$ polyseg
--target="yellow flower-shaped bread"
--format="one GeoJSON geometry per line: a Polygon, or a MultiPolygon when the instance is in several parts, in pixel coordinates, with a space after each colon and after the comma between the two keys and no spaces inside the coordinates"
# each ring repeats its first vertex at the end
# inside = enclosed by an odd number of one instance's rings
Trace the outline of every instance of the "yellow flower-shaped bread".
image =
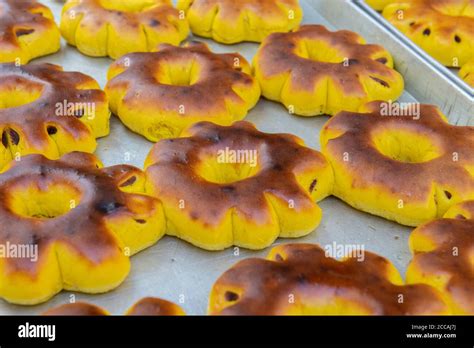
{"type": "Polygon", "coordinates": [[[454,314],[465,314],[474,315],[474,201],[468,201],[451,207],[443,218],[432,221],[419,227],[412,232],[409,241],[411,250],[414,254],[413,259],[407,268],[407,283],[424,283],[434,286],[443,293],[454,314]]]}
{"type": "Polygon", "coordinates": [[[341,112],[326,123],[321,133],[322,152],[326,155],[334,170],[335,182],[333,194],[358,209],[410,226],[416,226],[444,215],[448,208],[459,202],[474,198],[474,127],[450,125],[437,107],[430,105],[411,104],[404,108],[399,103],[372,102],[368,104],[360,113],[348,112],[341,112]]]}
{"type": "Polygon", "coordinates": [[[422,315],[449,314],[449,309],[436,289],[424,284],[405,285],[397,270],[387,259],[366,251],[364,259],[350,258],[340,261],[326,255],[325,251],[316,244],[286,244],[273,247],[266,259],[251,258],[240,261],[229,269],[216,281],[211,290],[209,302],[209,313],[221,315],[422,315]]]}
{"type": "Polygon", "coordinates": [[[415,43],[444,65],[451,67],[460,67],[473,57],[474,47],[474,2],[470,0],[399,0],[385,7],[383,11],[383,16],[415,43]]]}
{"type": "Polygon", "coordinates": [[[302,140],[290,134],[269,134],[258,131],[251,123],[241,121],[229,126],[221,126],[207,122],[196,123],[184,133],[181,138],[161,140],[153,147],[145,163],[147,178],[147,192],[161,199],[167,220],[167,234],[176,236],[204,249],[217,250],[235,245],[251,249],[261,249],[270,245],[278,237],[292,238],[304,236],[311,232],[320,224],[321,210],[315,202],[327,196],[332,189],[333,179],[331,168],[322,154],[305,146],[302,140]]]}
{"type": "Polygon", "coordinates": [[[192,32],[199,36],[210,38],[218,42],[229,44],[245,41],[261,42],[268,34],[275,32],[287,32],[297,28],[301,21],[303,14],[297,0],[187,0],[177,0],[177,7],[185,12],[192,32]]]}
{"type": "Polygon", "coordinates": [[[0,175],[0,253],[0,297],[10,302],[18,304],[36,304],[47,300],[63,289],[91,293],[99,293],[111,290],[119,285],[129,273],[130,265],[129,256],[155,243],[166,232],[162,207],[159,201],[144,194],[144,173],[135,167],[121,165],[99,169],[100,163],[92,154],[72,152],[57,160],[50,160],[41,155],[29,155],[17,162],[13,161],[10,169],[0,175]]]}
{"type": "Polygon", "coordinates": [[[1,136],[0,153],[0,168],[13,159],[18,160],[21,156],[33,153],[40,153],[51,159],[56,159],[66,153],[74,151],[94,152],[96,147],[96,138],[107,135],[109,131],[109,119],[110,115],[106,95],[100,88],[97,82],[89,76],[76,72],[64,72],[60,66],[49,64],[33,64],[18,66],[10,63],[0,64],[0,132],[1,136]]]}
{"type": "Polygon", "coordinates": [[[269,35],[262,43],[254,59],[255,75],[261,86],[263,96],[271,100],[281,102],[292,113],[305,116],[312,116],[324,114],[333,115],[341,110],[355,111],[367,102],[375,100],[395,100],[403,93],[404,84],[402,76],[393,69],[393,61],[390,53],[380,46],[366,44],[363,38],[356,33],[345,30],[332,32],[319,25],[303,25],[296,31],[289,33],[277,33],[269,35]]]}
{"type": "Polygon", "coordinates": [[[251,75],[251,68],[245,59],[238,53],[218,54],[211,52],[205,44],[193,42],[185,47],[162,45],[160,51],[155,53],[132,53],[121,58],[110,67],[108,75],[109,80],[105,89],[110,99],[110,108],[127,127],[152,141],[179,136],[183,129],[199,121],[211,121],[218,124],[227,125],[244,118],[249,110],[259,101],[260,89],[258,83],[251,75]]]}
{"type": "Polygon", "coordinates": [[[50,9],[34,0],[0,0],[0,63],[9,62],[14,62],[17,64],[26,64],[32,59],[53,53],[60,49],[60,33],[50,9]]]}
{"type": "Polygon", "coordinates": [[[63,9],[61,19],[60,27],[62,35],[70,45],[76,46],[78,50],[84,54],[95,57],[108,56],[114,59],[131,52],[143,52],[154,51],[160,43],[166,43],[177,45],[189,35],[189,27],[185,17],[181,18],[178,10],[173,7],[170,0],[68,0],[63,9]]]}

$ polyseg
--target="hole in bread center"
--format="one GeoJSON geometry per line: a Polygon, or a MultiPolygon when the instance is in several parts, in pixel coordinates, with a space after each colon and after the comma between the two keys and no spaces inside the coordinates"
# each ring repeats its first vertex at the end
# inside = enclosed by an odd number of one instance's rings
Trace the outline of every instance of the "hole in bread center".
{"type": "Polygon", "coordinates": [[[43,84],[36,83],[20,78],[21,79],[8,77],[2,80],[2,85],[0,88],[0,109],[14,108],[31,103],[35,101],[41,97],[43,89],[43,84]]]}
{"type": "MultiPolygon", "coordinates": [[[[200,177],[209,182],[220,184],[232,184],[249,178],[254,176],[260,171],[260,167],[258,151],[255,149],[241,149],[225,147],[220,149],[213,153],[207,153],[201,156],[201,159],[199,164],[195,170],[200,177]]],[[[227,189],[232,190],[232,186],[227,189]]]]}
{"type": "Polygon", "coordinates": [[[81,191],[69,182],[50,182],[44,183],[41,181],[33,181],[29,180],[26,182],[20,179],[8,190],[6,200],[11,211],[16,214],[23,217],[29,218],[52,219],[66,214],[80,204],[81,196],[81,191]]]}
{"type": "Polygon", "coordinates": [[[158,83],[166,85],[179,86],[189,86],[193,85],[199,81],[201,77],[201,65],[197,63],[194,59],[189,59],[185,58],[181,59],[177,58],[179,59],[175,61],[168,61],[161,63],[155,76],[158,83]]]}
{"type": "Polygon", "coordinates": [[[442,155],[442,150],[431,138],[414,130],[406,129],[385,129],[379,129],[373,132],[372,137],[373,144],[380,153],[396,161],[408,163],[421,163],[430,161],[439,157],[442,155]]]}
{"type": "Polygon", "coordinates": [[[100,0],[100,6],[108,10],[126,12],[140,12],[145,11],[155,6],[159,5],[163,1],[151,0],[100,0]]]}
{"type": "Polygon", "coordinates": [[[320,40],[301,39],[297,42],[295,50],[295,54],[300,57],[318,62],[322,62],[338,64],[342,63],[346,58],[339,50],[331,46],[327,42],[320,40]]]}

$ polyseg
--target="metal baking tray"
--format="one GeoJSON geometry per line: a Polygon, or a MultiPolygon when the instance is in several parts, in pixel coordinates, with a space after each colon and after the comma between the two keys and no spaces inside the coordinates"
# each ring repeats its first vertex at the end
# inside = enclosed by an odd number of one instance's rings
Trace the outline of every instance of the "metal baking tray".
{"type": "MultiPolygon", "coordinates": [[[[64,291],[45,303],[34,306],[22,306],[12,305],[0,300],[0,315],[39,314],[47,309],[70,301],[73,294],[76,301],[87,301],[104,307],[113,314],[122,314],[133,303],[144,296],[156,296],[179,303],[188,314],[206,314],[209,292],[216,279],[226,270],[241,259],[249,257],[265,257],[270,249],[258,251],[232,248],[217,252],[205,251],[173,237],[164,237],[155,245],[132,257],[132,267],[129,276],[118,288],[105,294],[91,295],[64,291]]],[[[387,39],[385,29],[369,18],[351,2],[328,0],[300,0],[304,13],[304,24],[315,23],[324,25],[332,29],[351,29],[364,35],[368,42],[384,44],[395,57],[398,70],[408,77],[407,89],[400,99],[405,102],[416,101],[410,90],[424,102],[440,105],[446,112],[446,104],[452,99],[449,107],[461,115],[469,115],[469,108],[462,105],[456,105],[456,93],[448,89],[440,91],[444,101],[439,101],[439,93],[434,93],[427,89],[439,77],[422,61],[399,52],[400,48],[387,39]],[[418,75],[418,79],[413,79],[413,68],[418,75]]],[[[335,242],[339,244],[361,244],[366,250],[380,254],[391,260],[403,276],[411,258],[407,240],[412,229],[356,210],[334,197],[330,197],[319,203],[323,210],[322,224],[308,236],[297,239],[278,239],[275,244],[291,242],[301,242],[317,243],[323,246],[335,242]]],[[[304,139],[307,145],[319,150],[319,132],[329,117],[323,116],[309,118],[289,115],[285,108],[278,104],[262,99],[246,118],[264,132],[290,132],[304,139]]],[[[153,144],[127,129],[113,116],[110,135],[101,139],[96,153],[105,165],[125,163],[135,165],[142,168],[145,157],[153,144]]],[[[63,42],[61,52],[33,61],[55,63],[63,66],[66,71],[75,70],[91,75],[104,87],[106,80],[106,72],[113,60],[106,58],[93,58],[85,56],[63,42]]],[[[256,52],[258,43],[243,43],[230,46],[218,44],[213,41],[197,38],[205,42],[216,52],[238,51],[250,61],[256,52]]],[[[58,23],[63,2],[56,0],[43,0],[53,11],[58,23]]],[[[453,123],[462,123],[455,119],[453,123]]]]}

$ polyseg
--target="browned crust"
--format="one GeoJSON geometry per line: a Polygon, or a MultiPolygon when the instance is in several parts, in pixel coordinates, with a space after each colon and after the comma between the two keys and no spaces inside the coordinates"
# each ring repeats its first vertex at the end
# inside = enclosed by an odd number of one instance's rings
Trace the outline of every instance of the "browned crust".
{"type": "Polygon", "coordinates": [[[133,53],[123,56],[113,64],[125,70],[110,80],[105,89],[110,90],[125,88],[126,93],[123,99],[123,103],[130,106],[143,105],[155,109],[157,113],[171,111],[177,117],[195,116],[200,114],[222,116],[224,111],[227,112],[227,104],[229,100],[238,104],[244,102],[237,92],[238,87],[250,87],[254,82],[253,76],[249,75],[249,63],[238,53],[218,54],[211,52],[205,44],[197,42],[193,42],[184,47],[178,47],[166,44],[161,44],[159,52],[147,53],[133,53]],[[160,83],[155,77],[160,70],[165,68],[168,63],[183,63],[192,62],[200,67],[201,72],[199,81],[189,86],[179,86],[160,83]],[[186,112],[182,114],[177,113],[181,106],[185,106],[186,112]],[[234,66],[234,58],[238,58],[240,63],[239,67],[234,66]]]}
{"type": "Polygon", "coordinates": [[[454,126],[447,123],[438,109],[431,105],[420,105],[420,119],[414,119],[416,115],[406,116],[381,116],[381,101],[368,104],[369,111],[365,113],[341,112],[328,121],[324,127],[323,132],[335,135],[328,140],[326,147],[326,153],[330,153],[332,158],[341,159],[337,161],[353,179],[353,187],[362,188],[379,187],[395,195],[406,202],[426,202],[433,198],[433,185],[448,190],[449,195],[454,203],[468,199],[474,192],[474,176],[467,168],[474,166],[474,127],[464,127],[454,126]],[[398,161],[385,156],[376,149],[371,136],[374,131],[383,129],[408,130],[429,137],[442,151],[442,155],[432,160],[421,163],[407,163],[398,161]],[[342,161],[346,152],[350,153],[350,161],[342,161]],[[457,161],[453,160],[453,156],[457,156],[457,161]]]}
{"type": "Polygon", "coordinates": [[[143,316],[169,316],[184,315],[184,312],[179,306],[172,302],[158,298],[147,297],[142,299],[137,302],[127,311],[126,315],[143,316]]]}
{"type": "Polygon", "coordinates": [[[50,316],[101,316],[108,315],[107,311],[102,308],[95,305],[83,302],[78,302],[74,303],[64,304],[50,309],[41,314],[43,315],[50,316]]]}
{"type": "Polygon", "coordinates": [[[9,50],[13,48],[20,48],[18,37],[31,33],[33,31],[43,31],[48,28],[55,26],[55,22],[50,19],[43,16],[43,12],[49,11],[47,7],[34,0],[0,0],[0,50],[9,50]]]}
{"type": "Polygon", "coordinates": [[[375,254],[366,252],[364,261],[360,262],[354,257],[342,262],[326,256],[324,250],[313,244],[287,244],[274,247],[267,259],[250,258],[239,262],[223,274],[213,286],[210,305],[211,314],[232,315],[285,315],[293,306],[300,307],[309,306],[320,298],[327,298],[329,302],[336,298],[347,300],[367,309],[369,313],[379,315],[399,315],[436,313],[446,308],[435,289],[425,285],[395,285],[388,278],[389,261],[375,254]],[[289,295],[293,295],[295,303],[289,305],[289,295]],[[403,294],[403,303],[397,302],[403,294]]]}
{"type": "MultiPolygon", "coordinates": [[[[37,263],[27,258],[7,258],[5,272],[10,273],[22,272],[34,278],[44,266],[45,258],[52,243],[59,242],[66,244],[92,264],[99,264],[123,252],[117,242],[117,238],[106,225],[108,217],[133,214],[135,202],[131,194],[123,192],[118,188],[132,177],[143,178],[143,173],[137,168],[125,165],[98,169],[98,162],[93,155],[73,151],[56,161],[49,160],[41,155],[27,155],[19,162],[14,162],[9,170],[0,175],[0,244],[31,245],[38,245],[38,258],[37,263]],[[47,189],[49,185],[60,183],[74,187],[82,194],[81,201],[72,209],[65,214],[52,219],[27,218],[19,215],[12,211],[9,205],[9,193],[12,188],[26,188],[33,184],[37,187],[47,189]],[[122,172],[121,176],[112,177],[112,173],[122,172]]],[[[150,205],[155,202],[154,198],[142,196],[142,205],[150,205]]]]}
{"type": "Polygon", "coordinates": [[[264,77],[268,78],[282,74],[290,73],[291,85],[310,92],[314,92],[314,86],[320,81],[329,77],[336,86],[346,95],[364,97],[366,94],[366,90],[359,77],[367,75],[376,78],[379,84],[385,88],[390,88],[393,82],[400,79],[398,72],[386,65],[393,60],[390,55],[382,46],[363,43],[363,39],[356,33],[346,30],[332,32],[320,25],[303,25],[297,31],[289,33],[275,33],[268,36],[264,41],[259,49],[257,63],[264,77]],[[298,45],[303,40],[312,40],[324,42],[331,47],[340,51],[343,56],[348,59],[349,65],[344,67],[344,62],[336,63],[321,62],[301,57],[296,53],[298,45]]]}
{"type": "MultiPolygon", "coordinates": [[[[185,313],[181,307],[172,302],[158,298],[152,297],[146,297],[136,302],[125,314],[133,316],[172,316],[185,315],[185,313]]],[[[84,302],[79,302],[75,303],[65,304],[49,309],[41,315],[66,316],[95,316],[108,315],[109,313],[104,309],[98,306],[84,302]]]]}
{"type": "Polygon", "coordinates": [[[318,152],[302,145],[302,141],[293,135],[285,134],[269,134],[258,131],[250,122],[241,121],[229,126],[219,126],[209,122],[199,122],[188,130],[189,137],[162,140],[153,147],[149,157],[150,166],[146,170],[148,182],[152,182],[157,196],[175,200],[183,199],[186,203],[186,211],[193,220],[198,220],[206,225],[217,226],[230,208],[235,208],[239,214],[256,223],[265,223],[269,217],[269,204],[264,194],[271,194],[286,202],[293,200],[294,206],[304,208],[315,204],[312,200],[310,194],[313,188],[300,186],[294,174],[309,168],[320,168],[328,166],[324,156],[318,152]],[[207,154],[216,156],[217,152],[227,147],[233,149],[257,151],[259,157],[258,161],[260,166],[257,174],[246,179],[230,184],[221,184],[210,182],[196,174],[196,170],[201,162],[201,158],[207,154]]]}

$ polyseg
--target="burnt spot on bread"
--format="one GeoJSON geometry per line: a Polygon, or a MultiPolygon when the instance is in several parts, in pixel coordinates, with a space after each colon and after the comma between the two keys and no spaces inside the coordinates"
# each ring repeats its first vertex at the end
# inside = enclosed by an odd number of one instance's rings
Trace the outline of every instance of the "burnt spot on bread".
{"type": "Polygon", "coordinates": [[[200,219],[199,218],[199,214],[195,211],[191,211],[190,214],[190,218],[195,221],[196,220],[200,219]]]}
{"type": "Polygon", "coordinates": [[[13,145],[18,145],[20,140],[20,136],[14,129],[10,128],[5,128],[2,133],[2,143],[5,148],[8,148],[10,142],[13,145]]]}
{"type": "Polygon", "coordinates": [[[145,224],[146,222],[146,220],[142,219],[134,219],[134,221],[140,224],[145,224]]]}
{"type": "Polygon", "coordinates": [[[236,189],[235,186],[229,185],[221,187],[221,190],[225,193],[234,193],[236,189]]]}
{"type": "Polygon", "coordinates": [[[312,193],[316,186],[318,181],[316,180],[318,179],[314,179],[311,183],[309,187],[309,192],[312,193]]]}
{"type": "Polygon", "coordinates": [[[430,28],[425,28],[427,29],[424,29],[423,34],[424,36],[428,36],[432,33],[431,32],[430,28]]]}
{"type": "Polygon", "coordinates": [[[446,190],[445,189],[444,193],[447,198],[447,199],[451,199],[452,197],[452,196],[451,192],[450,192],[446,190]]]}
{"type": "MultiPolygon", "coordinates": [[[[347,64],[347,65],[352,66],[350,65],[355,65],[359,63],[359,60],[354,58],[351,58],[347,60],[347,64]]],[[[344,66],[346,61],[343,61],[343,64],[344,66]]]]}
{"type": "Polygon", "coordinates": [[[278,164],[274,164],[272,167],[273,170],[278,171],[283,171],[284,168],[283,167],[281,164],[277,163],[278,164]]]}
{"type": "Polygon", "coordinates": [[[275,261],[281,262],[285,260],[284,259],[281,255],[282,254],[276,253],[274,257],[275,261]]]}
{"type": "Polygon", "coordinates": [[[370,78],[381,85],[386,88],[389,88],[390,86],[387,82],[383,80],[373,76],[369,76],[370,78]]]}
{"type": "Polygon", "coordinates": [[[160,25],[162,23],[159,20],[153,19],[151,21],[150,19],[149,25],[153,27],[156,27],[160,25]]]}
{"type": "Polygon", "coordinates": [[[106,214],[112,213],[123,206],[121,203],[115,202],[101,202],[96,205],[96,209],[100,212],[106,214]]]}
{"type": "Polygon", "coordinates": [[[224,293],[224,297],[227,302],[234,302],[238,300],[239,299],[239,295],[236,293],[232,291],[227,291],[224,293]]]}
{"type": "Polygon", "coordinates": [[[124,187],[129,186],[135,183],[137,179],[137,177],[135,176],[131,176],[131,177],[126,180],[126,181],[121,184],[120,183],[120,187],[124,187]]]}
{"type": "Polygon", "coordinates": [[[221,138],[219,134],[217,133],[214,134],[206,138],[213,143],[219,143],[221,140],[221,138]]]}
{"type": "Polygon", "coordinates": [[[77,118],[81,118],[83,117],[85,113],[83,109],[78,109],[74,111],[74,116],[77,118]]]}
{"type": "Polygon", "coordinates": [[[302,284],[308,283],[308,279],[306,278],[305,274],[301,273],[302,274],[298,274],[296,278],[297,283],[302,284]]]}
{"type": "Polygon", "coordinates": [[[461,43],[461,39],[460,36],[456,35],[454,37],[455,42],[460,43],[461,43]]]}
{"type": "Polygon", "coordinates": [[[15,32],[16,37],[19,37],[31,34],[36,31],[33,29],[17,29],[15,32]]]}
{"type": "Polygon", "coordinates": [[[57,133],[57,128],[54,126],[48,126],[47,128],[47,132],[49,135],[53,135],[57,133]]]}

